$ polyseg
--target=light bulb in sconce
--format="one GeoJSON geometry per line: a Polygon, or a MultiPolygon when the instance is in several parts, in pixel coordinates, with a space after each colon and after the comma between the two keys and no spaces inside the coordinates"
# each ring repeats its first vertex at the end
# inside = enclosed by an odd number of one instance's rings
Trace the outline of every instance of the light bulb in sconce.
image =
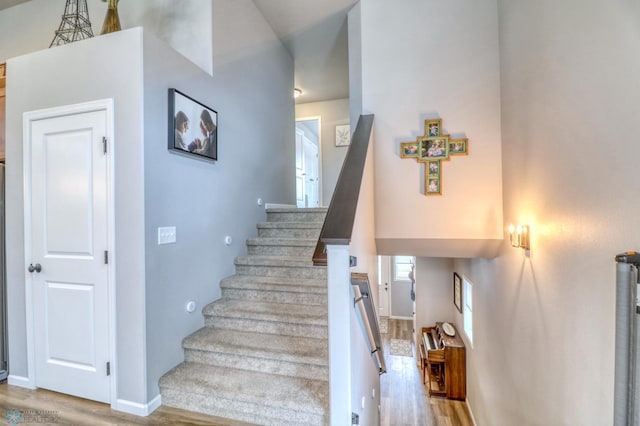
{"type": "Polygon", "coordinates": [[[300,89],[296,88],[294,88],[294,98],[297,98],[302,95],[302,91],[300,89]]]}
{"type": "Polygon", "coordinates": [[[527,225],[519,225],[515,226],[511,224],[509,227],[510,242],[512,247],[521,248],[528,250],[530,249],[529,228],[527,225]]]}

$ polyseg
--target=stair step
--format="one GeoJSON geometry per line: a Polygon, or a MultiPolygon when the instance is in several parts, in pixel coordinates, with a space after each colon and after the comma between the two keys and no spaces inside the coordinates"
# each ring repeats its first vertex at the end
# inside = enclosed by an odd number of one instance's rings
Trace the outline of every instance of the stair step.
{"type": "Polygon", "coordinates": [[[274,208],[272,209],[267,209],[267,222],[324,222],[327,210],[327,208],[274,208]]]}
{"type": "Polygon", "coordinates": [[[289,257],[267,256],[247,256],[235,258],[236,273],[240,275],[266,276],[275,277],[275,276],[320,279],[327,279],[327,274],[326,267],[322,267],[314,266],[310,257],[289,257]]]}
{"type": "Polygon", "coordinates": [[[257,225],[258,237],[271,238],[292,238],[315,239],[317,240],[320,234],[323,224],[322,222],[262,222],[257,225]]]}
{"type": "Polygon", "coordinates": [[[327,340],[304,337],[270,335],[248,331],[227,330],[204,327],[183,340],[183,345],[185,352],[185,361],[217,366],[264,372],[274,374],[324,380],[328,380],[328,367],[327,340]]]}
{"type": "Polygon", "coordinates": [[[241,286],[253,286],[258,287],[263,286],[267,287],[271,285],[276,286],[284,286],[290,291],[298,291],[302,292],[313,291],[322,292],[322,288],[326,294],[327,284],[327,279],[304,279],[296,277],[276,277],[258,276],[234,275],[224,278],[221,282],[221,286],[232,286],[236,285],[241,286]]]}
{"type": "Polygon", "coordinates": [[[327,338],[327,306],[299,305],[248,301],[228,299],[221,299],[207,305],[202,309],[205,317],[205,325],[216,328],[240,330],[250,330],[263,333],[320,338],[327,338]]]}
{"type": "MultiPolygon", "coordinates": [[[[222,289],[222,297],[227,299],[250,300],[257,302],[285,303],[303,305],[327,305],[327,288],[326,283],[322,286],[268,284],[260,282],[247,281],[241,282],[237,280],[231,281],[227,281],[223,280],[219,287],[222,289]]],[[[260,277],[243,276],[249,278],[262,278],[260,277]]],[[[235,277],[244,277],[241,275],[235,277]]]]}
{"type": "Polygon", "coordinates": [[[223,279],[221,283],[222,298],[237,299],[267,302],[312,305],[322,305],[327,306],[327,285],[326,280],[321,280],[303,279],[280,277],[265,277],[242,275],[236,275],[223,279]]]}
{"type": "Polygon", "coordinates": [[[312,257],[315,247],[317,243],[317,239],[283,238],[255,238],[247,240],[248,255],[262,255],[279,256],[312,257]]]}
{"type": "Polygon", "coordinates": [[[186,362],[178,366],[160,379],[163,404],[179,408],[232,419],[264,425],[321,425],[328,424],[328,397],[329,389],[327,381],[281,376],[251,371],[186,362]]]}

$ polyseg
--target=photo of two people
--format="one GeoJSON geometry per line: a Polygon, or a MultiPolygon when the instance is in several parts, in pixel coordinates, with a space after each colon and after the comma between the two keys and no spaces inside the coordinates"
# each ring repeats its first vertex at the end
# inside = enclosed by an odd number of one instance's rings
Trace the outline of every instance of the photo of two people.
{"type": "Polygon", "coordinates": [[[169,89],[169,110],[170,114],[169,121],[170,125],[169,134],[169,149],[178,150],[217,161],[217,112],[175,89],[169,89]]]}

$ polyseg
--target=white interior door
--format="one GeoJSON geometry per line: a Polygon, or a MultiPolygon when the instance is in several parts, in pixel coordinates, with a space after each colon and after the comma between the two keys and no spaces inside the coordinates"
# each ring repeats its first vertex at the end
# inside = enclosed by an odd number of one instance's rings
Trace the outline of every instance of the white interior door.
{"type": "Polygon", "coordinates": [[[390,294],[389,290],[390,276],[390,258],[387,256],[378,256],[379,286],[379,303],[378,312],[380,317],[389,317],[389,302],[390,294]]]}
{"type": "Polygon", "coordinates": [[[296,205],[300,208],[305,207],[305,181],[306,183],[304,162],[303,145],[304,132],[296,128],[295,143],[295,152],[296,174],[296,205]]]}
{"type": "Polygon", "coordinates": [[[304,166],[305,188],[304,187],[305,207],[319,207],[319,187],[318,164],[318,146],[313,143],[307,138],[303,136],[304,166]]]}
{"type": "Polygon", "coordinates": [[[30,184],[24,198],[30,198],[31,208],[30,226],[31,238],[31,253],[26,252],[32,287],[35,386],[103,402],[110,402],[110,381],[108,377],[109,345],[109,277],[106,253],[108,249],[108,164],[102,139],[107,133],[107,111],[99,110],[30,121],[30,184]]]}
{"type": "Polygon", "coordinates": [[[321,117],[311,117],[309,118],[301,118],[296,120],[295,150],[296,166],[296,203],[298,207],[317,207],[322,204],[321,147],[321,117]]]}

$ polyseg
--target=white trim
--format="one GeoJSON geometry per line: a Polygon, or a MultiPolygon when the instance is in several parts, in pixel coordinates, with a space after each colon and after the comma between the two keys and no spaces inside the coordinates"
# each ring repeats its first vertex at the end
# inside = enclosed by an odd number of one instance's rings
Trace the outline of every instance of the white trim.
{"type": "Polygon", "coordinates": [[[330,425],[345,425],[351,418],[352,408],[351,357],[351,313],[353,297],[350,282],[349,251],[349,245],[327,245],[328,316],[329,362],[329,391],[330,425]]]}
{"type": "Polygon", "coordinates": [[[467,405],[467,409],[470,415],[472,422],[473,426],[477,426],[477,423],[473,414],[468,398],[465,399],[465,404],[467,405]]]}
{"type": "Polygon", "coordinates": [[[9,375],[7,381],[8,384],[14,386],[30,389],[36,389],[34,388],[36,387],[31,384],[31,380],[27,377],[13,375],[9,375]]]}
{"type": "MultiPolygon", "coordinates": [[[[296,125],[298,121],[303,121],[318,120],[318,207],[322,207],[326,205],[324,204],[323,189],[323,183],[322,160],[323,156],[322,145],[322,116],[318,115],[317,116],[301,117],[296,117],[295,119],[296,125]]],[[[294,144],[295,146],[295,139],[294,144]]]]}
{"type": "Polygon", "coordinates": [[[36,389],[35,362],[35,349],[33,293],[33,283],[26,264],[32,253],[31,241],[32,233],[31,224],[32,210],[30,193],[32,185],[31,178],[31,122],[36,121],[70,115],[100,111],[106,111],[106,136],[108,140],[107,191],[107,212],[108,228],[107,243],[109,252],[108,281],[109,349],[109,354],[112,373],[110,377],[110,401],[115,401],[117,397],[117,362],[116,309],[115,238],[115,213],[113,192],[114,186],[114,99],[103,99],[94,101],[27,112],[23,113],[23,171],[24,219],[25,286],[27,349],[27,362],[28,376],[24,378],[14,378],[19,381],[26,380],[29,386],[22,386],[36,389]]]}
{"type": "Polygon", "coordinates": [[[154,411],[161,406],[161,395],[157,395],[157,396],[147,403],[145,404],[136,403],[134,402],[121,399],[117,399],[115,403],[110,406],[114,410],[131,414],[138,416],[145,417],[149,415],[154,411]]]}
{"type": "Polygon", "coordinates": [[[35,345],[34,341],[33,322],[32,290],[33,286],[31,273],[27,273],[27,268],[26,263],[31,256],[32,252],[32,237],[31,222],[32,214],[31,197],[26,195],[31,193],[32,184],[31,179],[31,124],[28,113],[23,113],[23,182],[24,222],[24,260],[25,264],[23,265],[25,288],[25,312],[26,316],[25,320],[26,334],[27,358],[27,372],[28,388],[35,389],[35,364],[34,349],[35,345]]]}

